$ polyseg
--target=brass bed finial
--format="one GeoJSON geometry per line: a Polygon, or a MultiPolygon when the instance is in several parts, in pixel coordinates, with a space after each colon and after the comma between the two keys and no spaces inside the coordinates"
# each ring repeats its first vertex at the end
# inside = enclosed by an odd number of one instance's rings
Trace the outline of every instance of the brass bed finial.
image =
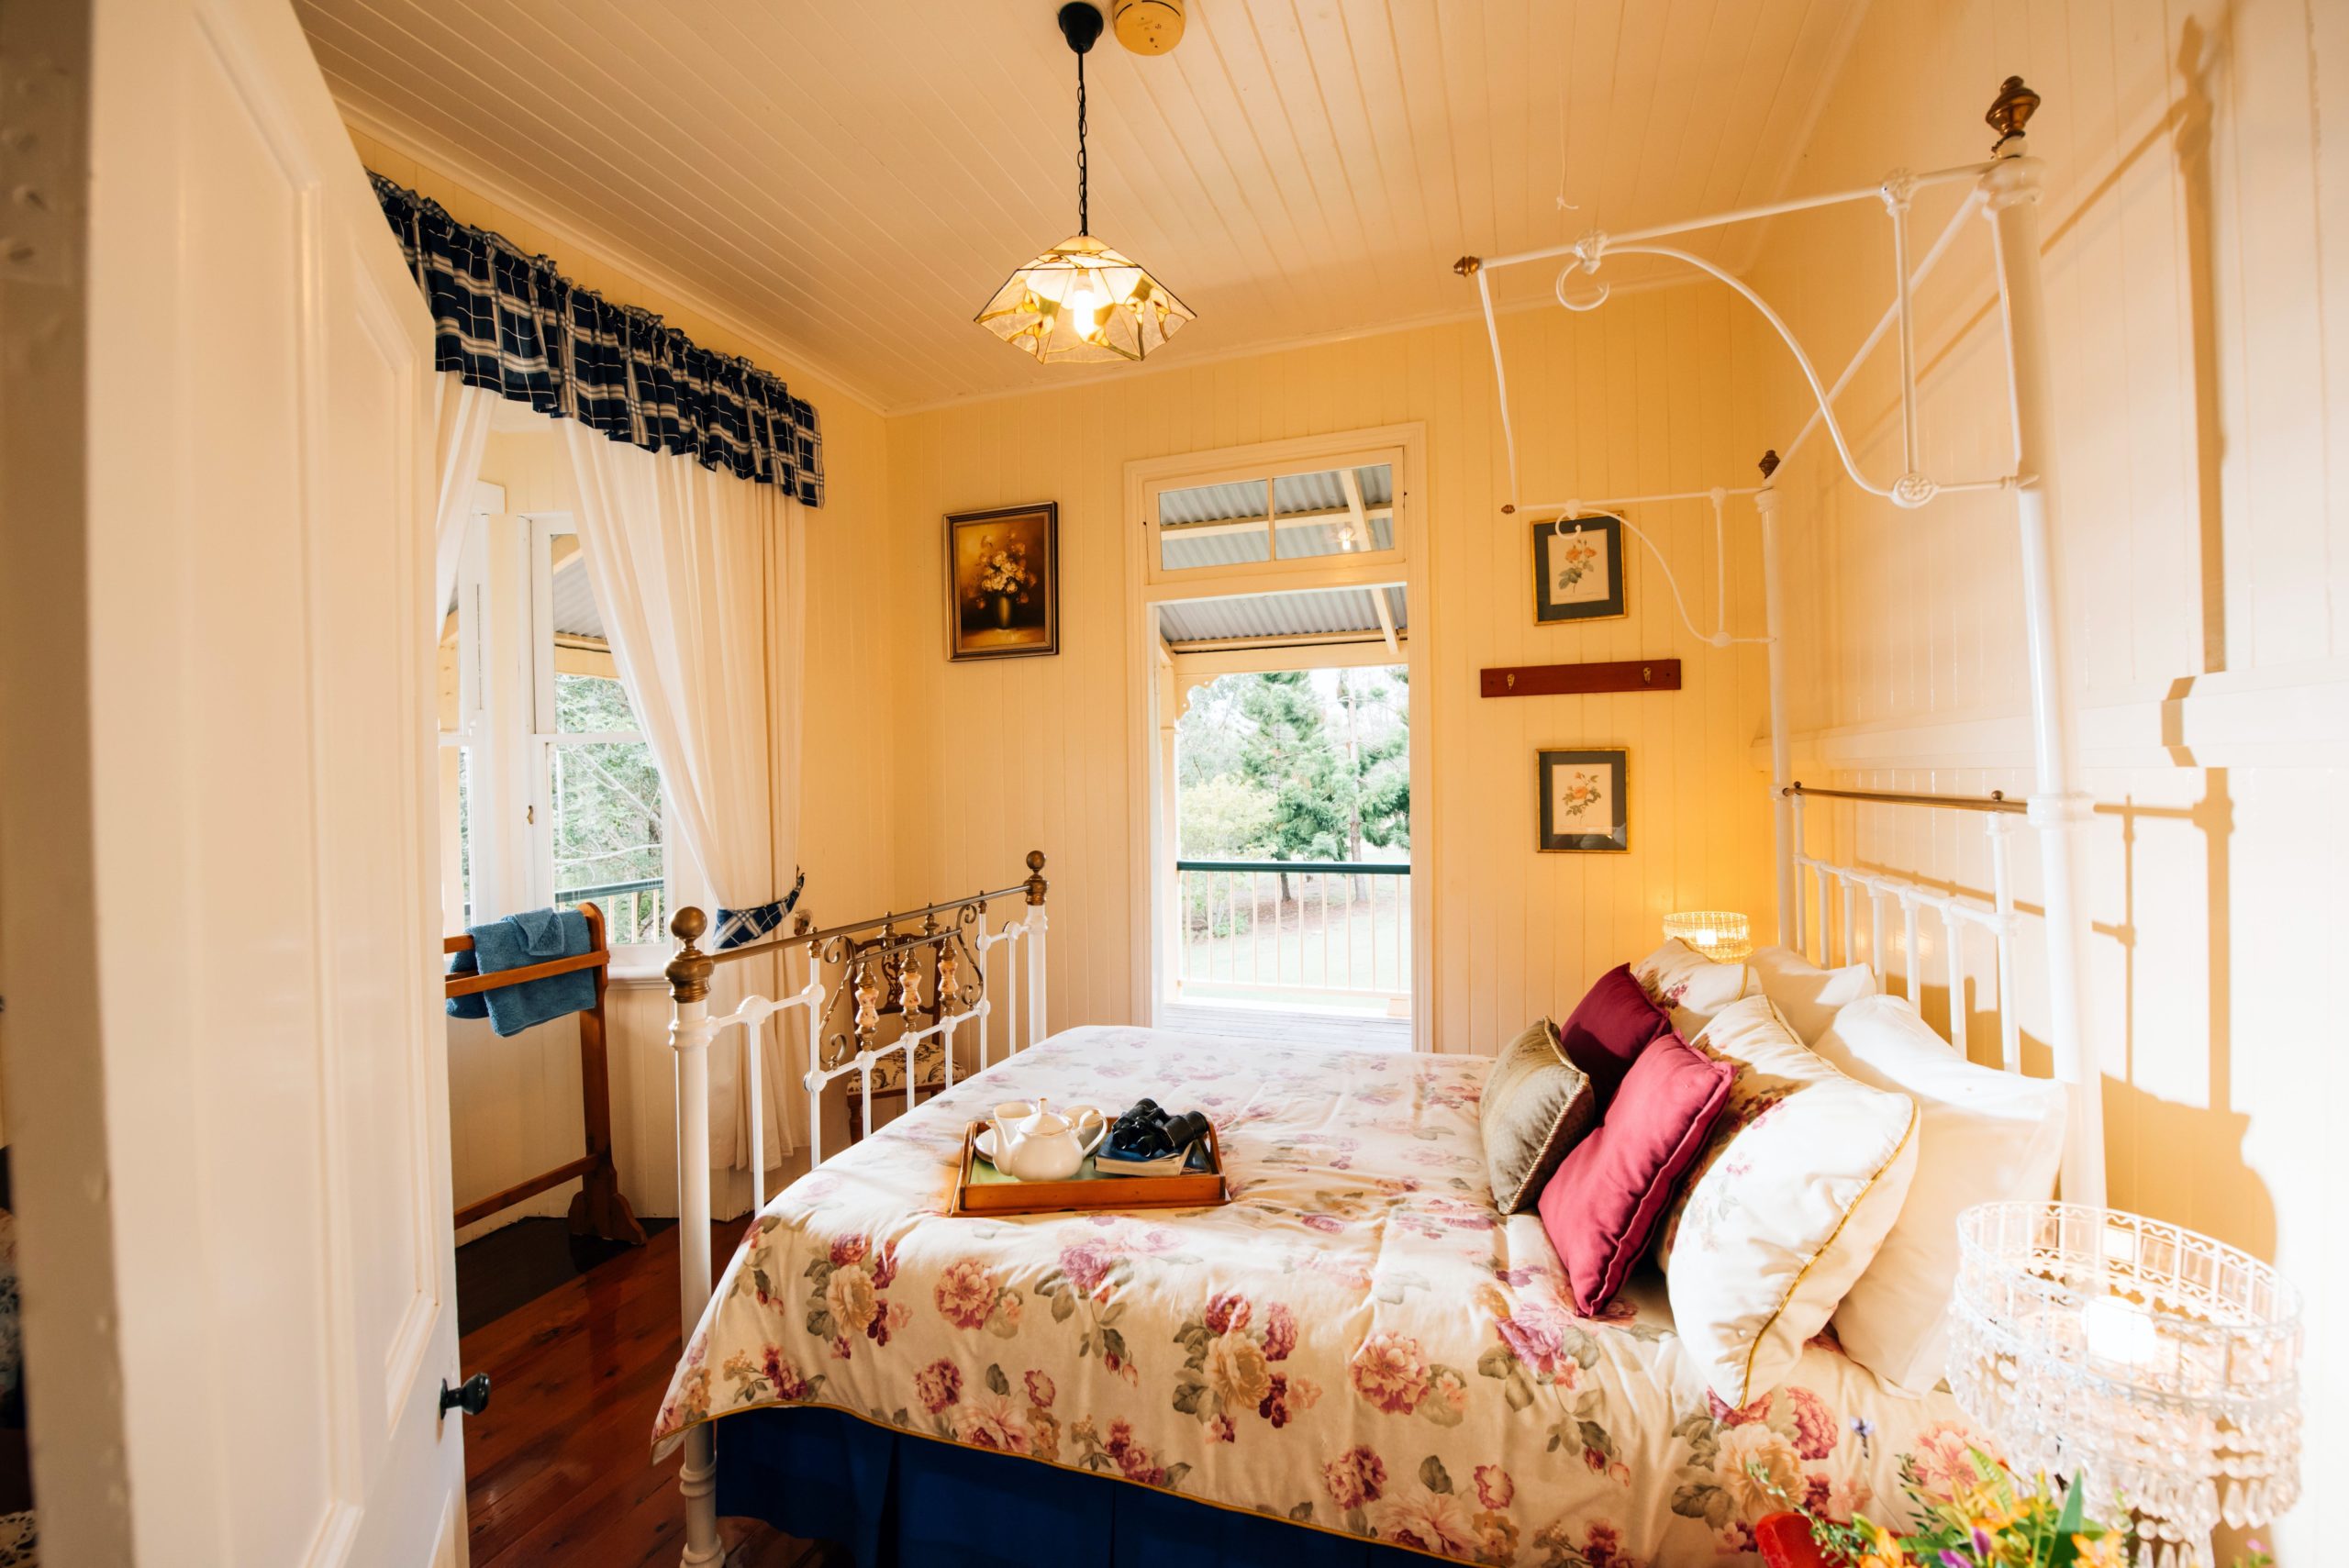
{"type": "Polygon", "coordinates": [[[696,1002],[707,997],[710,978],[715,967],[716,959],[700,951],[694,943],[707,929],[707,917],[700,908],[687,905],[678,909],[670,923],[671,933],[684,944],[680,951],[665,967],[664,973],[670,984],[674,1001],[679,1004],[696,1002]]]}
{"type": "Polygon", "coordinates": [[[2003,148],[2008,140],[2023,136],[2028,122],[2042,103],[2042,96],[2028,87],[2020,76],[2009,76],[2003,83],[1997,97],[1985,117],[1986,122],[2000,135],[1993,152],[2003,148]]]}
{"type": "Polygon", "coordinates": [[[1026,858],[1026,863],[1030,873],[1025,884],[1027,904],[1031,907],[1044,905],[1048,884],[1041,873],[1047,860],[1041,850],[1032,850],[1026,858]]]}

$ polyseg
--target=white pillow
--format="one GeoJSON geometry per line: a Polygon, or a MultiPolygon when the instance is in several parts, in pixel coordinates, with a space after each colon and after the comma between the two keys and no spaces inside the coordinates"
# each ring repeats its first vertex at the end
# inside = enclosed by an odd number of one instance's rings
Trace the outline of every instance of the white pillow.
{"type": "Polygon", "coordinates": [[[1838,1012],[1848,1004],[1878,994],[1877,981],[1871,967],[1864,962],[1831,970],[1813,964],[1805,956],[1776,945],[1755,951],[1747,962],[1755,982],[1807,1043],[1815,1041],[1832,1023],[1838,1012]]]}
{"type": "Polygon", "coordinates": [[[2063,1154],[2069,1102],[2065,1085],[1974,1064],[1956,1053],[1901,997],[1874,996],[1846,1006],[1815,1044],[1818,1053],[1856,1081],[1912,1095],[1921,1110],[1917,1170],[1898,1218],[1866,1270],[1846,1293],[1833,1320],[1849,1355],[1899,1389],[1922,1394],[1943,1377],[1948,1334],[1946,1312],[1958,1264],[1956,1218],[1963,1209],[1985,1201],[2044,1201],[2054,1190],[2063,1154]]]}
{"type": "Polygon", "coordinates": [[[1668,1214],[1658,1248],[1677,1333],[1718,1397],[1739,1409],[1780,1384],[1872,1259],[1900,1210],[1916,1165],[1918,1106],[1906,1096],[1858,1083],[1803,1045],[1766,996],[1755,995],[1726,1006],[1691,1043],[1738,1068],[1727,1104],[1668,1214]]]}
{"type": "Polygon", "coordinates": [[[1692,1040],[1720,1010],[1748,993],[1748,973],[1743,962],[1717,962],[1675,937],[1631,967],[1632,975],[1651,1001],[1670,1013],[1675,1032],[1685,1040],[1692,1040]]]}

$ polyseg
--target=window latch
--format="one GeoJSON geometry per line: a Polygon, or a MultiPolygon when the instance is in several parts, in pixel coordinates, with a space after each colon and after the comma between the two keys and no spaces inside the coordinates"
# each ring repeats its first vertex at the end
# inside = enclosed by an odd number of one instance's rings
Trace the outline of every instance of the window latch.
{"type": "Polygon", "coordinates": [[[526,825],[535,825],[535,804],[526,806],[526,825]]]}

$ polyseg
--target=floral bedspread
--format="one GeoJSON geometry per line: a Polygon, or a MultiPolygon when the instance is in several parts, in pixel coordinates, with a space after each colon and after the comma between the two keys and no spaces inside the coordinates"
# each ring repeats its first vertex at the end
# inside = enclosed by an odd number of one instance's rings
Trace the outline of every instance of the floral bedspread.
{"type": "Polygon", "coordinates": [[[1600,1321],[1577,1317],[1537,1218],[1497,1216],[1487,1191],[1476,1113],[1486,1059],[1273,1048],[1119,1027],[1063,1032],[964,1082],[783,1191],[751,1224],[672,1382],[652,1435],[665,1453],[690,1425],[755,1407],[818,1404],[920,1435],[1017,1454],[1464,1562],[1568,1568],[1645,1568],[1752,1552],[1751,1523],[1791,1496],[1832,1509],[1897,1514],[1899,1456],[1909,1453],[1926,1485],[1967,1476],[1967,1432],[1946,1394],[1920,1401],[1891,1394],[1822,1337],[1785,1385],[1734,1411],[1713,1398],[1672,1331],[1660,1279],[1641,1276],[1600,1321]],[[1217,1123],[1234,1199],[1218,1209],[995,1218],[947,1217],[963,1127],[1001,1100],[1041,1095],[1116,1111],[1145,1093],[1171,1109],[1203,1107],[1217,1123]]]}

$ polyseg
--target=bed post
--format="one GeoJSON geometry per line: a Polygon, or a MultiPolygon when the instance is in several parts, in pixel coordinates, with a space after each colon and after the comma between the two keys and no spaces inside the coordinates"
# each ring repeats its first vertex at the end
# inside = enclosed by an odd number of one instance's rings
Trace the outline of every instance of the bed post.
{"type": "MultiPolygon", "coordinates": [[[[1030,873],[1025,884],[1028,909],[1026,943],[1028,962],[1029,1046],[1034,1046],[1047,1037],[1045,934],[1048,923],[1044,906],[1048,884],[1042,873],[1046,860],[1041,850],[1034,850],[1025,858],[1030,873]]],[[[1007,1020],[1007,1047],[1011,1026],[1007,1020]]]]}
{"type": "Polygon", "coordinates": [[[2032,693],[2035,773],[2027,816],[2041,834],[2050,969],[2050,1034],[2055,1073],[2072,1085],[2073,1126],[2063,1169],[2063,1197],[2093,1207],[2105,1204],[2100,1072],[2087,1041],[2083,982],[2087,967],[2086,834],[2093,799],[2083,788],[2060,555],[2054,546],[2050,492],[2054,462],[2046,314],[2041,268],[2041,164],[2028,155],[2024,129],[2041,99],[2017,77],[2009,77],[1986,117],[1998,134],[1994,164],[1979,180],[1993,233],[2008,346],[2021,552],[2032,693]]]}
{"type": "Polygon", "coordinates": [[[1774,449],[1765,452],[1759,465],[1765,482],[1753,498],[1761,522],[1771,755],[1771,787],[1775,829],[1776,881],[1776,941],[1782,946],[1795,946],[1789,936],[1798,929],[1795,912],[1797,891],[1794,833],[1794,801],[1785,793],[1791,782],[1790,717],[1786,693],[1786,657],[1783,640],[1783,579],[1777,512],[1779,500],[1772,482],[1780,459],[1774,449]]]}
{"type": "MultiPolygon", "coordinates": [[[[711,1295],[708,1088],[707,1050],[712,1034],[707,1000],[715,961],[694,945],[708,924],[700,909],[686,906],[676,912],[670,928],[683,946],[665,969],[674,1001],[669,1042],[676,1056],[680,1261],[681,1347],[689,1342],[711,1295]]],[[[686,1433],[678,1485],[686,1507],[685,1540],[681,1562],[687,1568],[722,1564],[725,1553],[718,1537],[714,1482],[714,1448],[710,1425],[703,1422],[686,1433]]]]}

